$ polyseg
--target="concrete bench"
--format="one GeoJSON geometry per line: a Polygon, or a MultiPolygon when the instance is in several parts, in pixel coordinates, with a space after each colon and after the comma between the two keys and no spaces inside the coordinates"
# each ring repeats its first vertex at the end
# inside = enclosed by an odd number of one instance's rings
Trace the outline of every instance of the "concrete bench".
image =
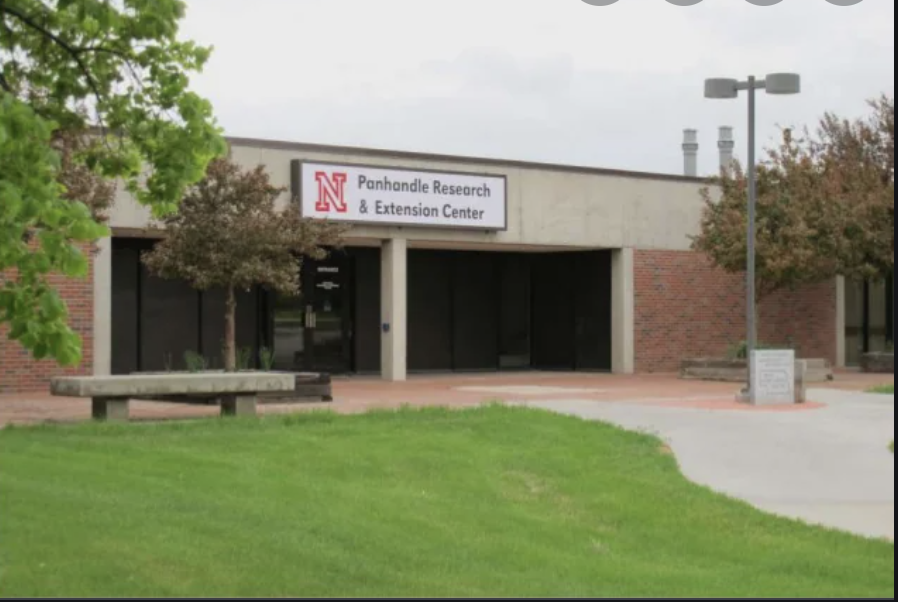
{"type": "Polygon", "coordinates": [[[295,375],[290,373],[210,373],[70,377],[55,378],[51,380],[51,393],[55,396],[92,398],[92,417],[97,420],[120,421],[129,420],[129,400],[143,400],[179,403],[220,403],[222,416],[240,416],[256,414],[258,396],[267,392],[284,392],[293,391],[296,385],[295,375]]]}

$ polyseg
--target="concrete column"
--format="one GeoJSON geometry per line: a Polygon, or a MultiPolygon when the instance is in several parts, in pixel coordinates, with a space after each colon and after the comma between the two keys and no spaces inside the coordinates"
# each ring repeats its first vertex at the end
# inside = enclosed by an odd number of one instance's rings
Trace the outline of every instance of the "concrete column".
{"type": "Polygon", "coordinates": [[[718,143],[719,155],[719,165],[721,170],[727,170],[731,169],[734,163],[734,155],[735,143],[733,137],[733,128],[728,126],[719,127],[719,139],[718,143]]]}
{"type": "Polygon", "coordinates": [[[112,334],[111,330],[112,310],[112,238],[104,238],[96,243],[97,251],[93,259],[93,375],[98,376],[111,375],[111,356],[112,334]]]}
{"type": "Polygon", "coordinates": [[[612,371],[616,374],[631,374],[635,372],[635,294],[634,249],[630,248],[614,250],[612,256],[612,371]]]}
{"type": "Polygon", "coordinates": [[[401,382],[407,380],[407,241],[403,239],[391,239],[383,242],[381,254],[381,307],[382,321],[381,370],[383,379],[392,382],[401,382]]]}
{"type": "Polygon", "coordinates": [[[682,146],[684,157],[684,175],[692,177],[696,177],[698,173],[698,156],[699,146],[697,138],[697,130],[692,129],[688,129],[684,131],[684,142],[682,146]]]}
{"type": "Polygon", "coordinates": [[[836,330],[836,368],[845,368],[847,363],[846,340],[845,336],[846,332],[846,279],[839,275],[836,282],[836,322],[835,326],[836,330]]]}

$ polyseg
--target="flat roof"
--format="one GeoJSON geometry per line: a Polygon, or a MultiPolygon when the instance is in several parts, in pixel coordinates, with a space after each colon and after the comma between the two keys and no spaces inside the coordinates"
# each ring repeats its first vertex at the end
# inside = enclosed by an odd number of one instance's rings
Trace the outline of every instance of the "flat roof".
{"type": "Polygon", "coordinates": [[[423,161],[428,161],[485,166],[553,171],[572,173],[688,183],[707,183],[707,178],[662,173],[625,170],[547,163],[466,156],[459,156],[418,152],[331,145],[226,136],[226,140],[230,145],[275,150],[350,155],[423,161]]]}

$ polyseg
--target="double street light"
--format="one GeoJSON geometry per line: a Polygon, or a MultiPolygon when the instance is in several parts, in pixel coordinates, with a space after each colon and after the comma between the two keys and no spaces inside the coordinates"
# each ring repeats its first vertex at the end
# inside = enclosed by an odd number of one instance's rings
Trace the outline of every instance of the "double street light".
{"type": "Polygon", "coordinates": [[[755,288],[756,284],[755,255],[756,183],[756,159],[755,154],[756,122],[756,92],[762,89],[772,95],[789,95],[801,93],[801,79],[798,74],[788,73],[769,74],[763,80],[751,75],[746,81],[724,78],[714,78],[705,80],[705,97],[709,99],[736,99],[741,91],[748,91],[748,212],[746,293],[747,297],[747,358],[749,365],[749,383],[746,392],[750,401],[754,401],[754,395],[751,389],[751,375],[753,371],[753,354],[757,345],[757,331],[755,321],[755,288]]]}

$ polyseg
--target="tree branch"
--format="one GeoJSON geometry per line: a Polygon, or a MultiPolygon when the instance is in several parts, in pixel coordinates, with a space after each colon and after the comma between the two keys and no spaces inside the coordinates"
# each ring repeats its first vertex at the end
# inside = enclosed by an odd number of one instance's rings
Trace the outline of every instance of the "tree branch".
{"type": "MultiPolygon", "coordinates": [[[[0,14],[4,13],[13,17],[46,37],[68,53],[76,63],[84,76],[96,99],[98,104],[97,111],[99,117],[99,106],[102,102],[102,96],[92,75],[84,62],[81,58],[77,48],[73,47],[61,38],[38,23],[30,17],[17,9],[0,3],[0,14]]],[[[102,118],[99,118],[102,127],[105,132],[105,127],[102,123],[102,118]]]]}
{"type": "Polygon", "coordinates": [[[103,46],[88,46],[84,47],[73,48],[78,55],[90,52],[110,54],[119,58],[124,62],[135,81],[135,82],[140,83],[141,79],[137,73],[131,61],[131,57],[125,52],[113,49],[103,46]]]}

